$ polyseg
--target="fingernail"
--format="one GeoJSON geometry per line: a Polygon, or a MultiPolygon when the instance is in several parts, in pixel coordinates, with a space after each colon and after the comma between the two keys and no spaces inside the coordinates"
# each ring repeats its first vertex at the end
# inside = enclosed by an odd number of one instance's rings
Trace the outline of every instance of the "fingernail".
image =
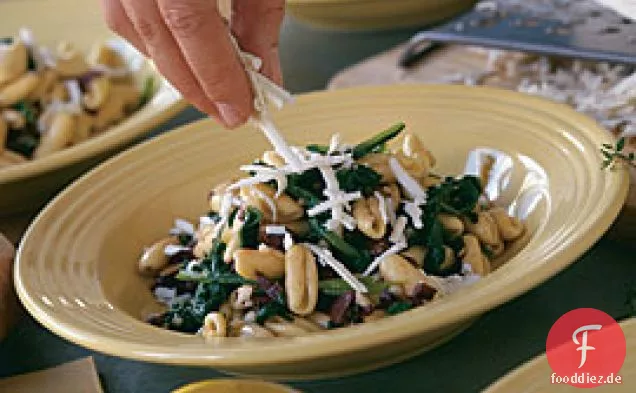
{"type": "Polygon", "coordinates": [[[238,126],[243,123],[243,118],[239,112],[235,108],[235,107],[227,103],[221,102],[216,102],[215,104],[218,111],[222,119],[226,126],[233,128],[238,126]]]}

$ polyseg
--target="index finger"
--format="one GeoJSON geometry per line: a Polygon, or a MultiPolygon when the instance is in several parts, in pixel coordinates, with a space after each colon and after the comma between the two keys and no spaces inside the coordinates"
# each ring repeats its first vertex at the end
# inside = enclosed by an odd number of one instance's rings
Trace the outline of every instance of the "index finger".
{"type": "Polygon", "coordinates": [[[206,94],[215,104],[219,112],[227,124],[237,125],[246,121],[253,111],[253,97],[246,73],[233,45],[230,40],[228,29],[218,11],[216,1],[204,0],[158,0],[159,9],[168,27],[196,78],[206,94]]]}

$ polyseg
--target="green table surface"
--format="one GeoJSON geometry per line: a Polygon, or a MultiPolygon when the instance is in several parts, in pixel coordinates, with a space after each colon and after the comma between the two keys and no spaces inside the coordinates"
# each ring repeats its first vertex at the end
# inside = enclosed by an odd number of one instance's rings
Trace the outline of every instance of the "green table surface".
{"type": "MultiPolygon", "coordinates": [[[[636,278],[636,263],[633,250],[603,238],[575,264],[543,285],[485,315],[466,331],[445,345],[398,365],[355,376],[331,380],[289,383],[305,392],[478,392],[507,372],[544,351],[546,336],[552,324],[565,312],[580,307],[596,307],[616,317],[626,312],[625,300],[628,287],[633,285],[636,278]]],[[[94,356],[105,391],[111,393],[147,392],[163,393],[190,382],[224,376],[213,369],[166,366],[129,361],[93,352],[70,343],[52,334],[28,317],[24,317],[18,326],[0,346],[0,378],[50,367],[85,356],[94,356]]],[[[311,29],[286,19],[282,33],[281,54],[287,87],[295,93],[323,88],[330,77],[339,70],[407,39],[414,32],[407,30],[373,33],[339,33],[311,29]]],[[[156,131],[161,132],[202,117],[196,110],[189,109],[156,131]]]]}

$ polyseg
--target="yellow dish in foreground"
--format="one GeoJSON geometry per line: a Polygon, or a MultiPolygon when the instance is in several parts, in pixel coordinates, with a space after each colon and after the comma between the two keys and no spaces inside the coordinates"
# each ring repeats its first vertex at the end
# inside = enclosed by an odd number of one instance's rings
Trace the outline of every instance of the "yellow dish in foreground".
{"type": "MultiPolygon", "coordinates": [[[[506,393],[510,392],[523,393],[541,393],[545,392],[558,393],[567,393],[580,392],[582,388],[578,388],[564,384],[551,384],[551,377],[552,371],[545,354],[525,364],[505,376],[487,389],[484,393],[506,393]]],[[[636,317],[620,323],[624,333],[627,345],[627,356],[619,374],[622,378],[623,384],[603,385],[594,388],[593,392],[604,393],[630,393],[636,391],[636,317]]]]}
{"type": "Polygon", "coordinates": [[[507,91],[459,86],[398,86],[322,92],[300,96],[296,103],[277,114],[277,121],[292,145],[325,140],[334,132],[340,132],[344,140],[361,140],[386,124],[402,120],[436,153],[442,173],[462,173],[467,156],[478,149],[496,149],[502,158],[495,164],[496,180],[491,186],[496,199],[525,221],[531,234],[528,245],[503,266],[474,285],[424,307],[372,323],[295,338],[241,339],[220,338],[205,345],[202,338],[158,329],[141,321],[142,316],[158,309],[147,284],[136,272],[140,248],[161,236],[177,216],[192,220],[207,208],[206,193],[214,184],[239,172],[234,168],[267,150],[268,144],[260,133],[248,127],[229,132],[221,130],[210,121],[201,121],[148,142],[107,162],[68,188],[34,221],[19,249],[15,273],[16,290],[27,309],[47,328],[73,342],[102,352],[133,359],[170,364],[210,366],[229,372],[277,378],[314,378],[339,376],[376,368],[411,357],[451,338],[481,314],[543,282],[576,260],[604,233],[619,212],[627,192],[627,173],[600,171],[599,145],[612,142],[611,137],[591,120],[562,105],[507,91]]]}
{"type": "MultiPolygon", "coordinates": [[[[186,104],[153,67],[131,47],[119,41],[125,59],[140,70],[134,74],[141,85],[145,78],[151,76],[155,80],[157,88],[150,102],[125,120],[100,135],[71,148],[41,159],[0,169],[0,217],[23,212],[31,212],[42,205],[64,186],[91,167],[139,140],[153,128],[161,124],[184,108],[186,104]]],[[[0,2],[0,13],[2,20],[0,27],[0,37],[13,37],[22,26],[32,30],[39,44],[52,47],[62,41],[69,41],[86,54],[93,44],[115,38],[103,23],[98,4],[94,2],[81,0],[9,0],[0,2]]]]}
{"type": "Polygon", "coordinates": [[[477,0],[330,0],[287,0],[287,9],[289,13],[302,21],[321,27],[345,30],[362,30],[385,29],[412,26],[426,26],[450,18],[470,8],[477,0]]]}
{"type": "Polygon", "coordinates": [[[182,387],[172,393],[294,393],[299,391],[282,385],[254,380],[230,379],[218,379],[193,383],[182,387]]]}

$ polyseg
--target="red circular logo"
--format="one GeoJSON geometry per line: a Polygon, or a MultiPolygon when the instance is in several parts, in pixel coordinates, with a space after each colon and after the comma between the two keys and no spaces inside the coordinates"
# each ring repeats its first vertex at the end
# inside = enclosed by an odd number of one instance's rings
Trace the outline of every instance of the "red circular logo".
{"type": "Polygon", "coordinates": [[[623,364],[626,354],[626,343],[624,334],[618,323],[609,315],[602,311],[591,308],[579,308],[566,313],[556,321],[549,332],[546,344],[547,359],[552,370],[551,382],[557,384],[567,384],[577,387],[588,388],[606,384],[622,384],[622,378],[618,374],[623,364]]]}

